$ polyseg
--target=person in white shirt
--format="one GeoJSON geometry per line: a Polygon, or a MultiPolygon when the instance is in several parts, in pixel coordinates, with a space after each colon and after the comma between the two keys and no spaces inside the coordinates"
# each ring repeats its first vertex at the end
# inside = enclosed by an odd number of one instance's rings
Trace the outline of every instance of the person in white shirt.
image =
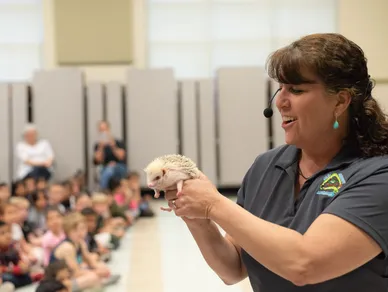
{"type": "Polygon", "coordinates": [[[32,124],[28,124],[25,128],[23,132],[23,136],[24,140],[18,143],[16,147],[16,157],[19,163],[17,173],[17,179],[23,179],[27,177],[31,177],[35,179],[42,178],[48,180],[51,178],[53,170],[54,153],[52,148],[48,140],[44,139],[38,139],[37,135],[37,131],[36,127],[32,124]]]}

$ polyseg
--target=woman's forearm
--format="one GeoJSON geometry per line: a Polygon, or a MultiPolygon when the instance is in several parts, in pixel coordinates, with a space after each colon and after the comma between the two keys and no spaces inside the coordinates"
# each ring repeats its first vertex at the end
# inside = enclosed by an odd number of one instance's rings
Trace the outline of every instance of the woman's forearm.
{"type": "Polygon", "coordinates": [[[239,253],[233,243],[224,237],[220,232],[216,224],[209,220],[191,220],[187,219],[186,223],[200,250],[207,263],[222,280],[227,284],[234,284],[240,281],[246,277],[241,261],[239,253]]]}
{"type": "Polygon", "coordinates": [[[259,262],[275,273],[292,282],[297,283],[302,282],[306,271],[308,264],[304,247],[303,235],[295,231],[263,220],[251,214],[227,198],[222,198],[219,204],[210,211],[210,219],[218,224],[231,236],[236,239],[237,244],[246,251],[259,262]]]}
{"type": "Polygon", "coordinates": [[[42,162],[34,162],[30,160],[26,160],[25,163],[26,164],[34,167],[37,166],[42,166],[45,164],[42,162]]]}

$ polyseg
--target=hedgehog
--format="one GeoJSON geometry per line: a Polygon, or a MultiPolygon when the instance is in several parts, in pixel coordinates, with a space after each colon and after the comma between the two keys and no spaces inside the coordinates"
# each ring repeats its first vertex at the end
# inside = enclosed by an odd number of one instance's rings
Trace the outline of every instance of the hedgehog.
{"type": "MultiPolygon", "coordinates": [[[[178,193],[182,191],[183,183],[186,180],[200,177],[200,172],[195,163],[189,158],[182,155],[176,154],[169,154],[157,158],[150,162],[144,170],[146,174],[147,178],[147,184],[149,188],[153,189],[155,193],[154,197],[158,199],[160,195],[160,191],[165,191],[170,188],[177,187],[178,193]]],[[[172,209],[167,209],[170,211],[172,209]]]]}

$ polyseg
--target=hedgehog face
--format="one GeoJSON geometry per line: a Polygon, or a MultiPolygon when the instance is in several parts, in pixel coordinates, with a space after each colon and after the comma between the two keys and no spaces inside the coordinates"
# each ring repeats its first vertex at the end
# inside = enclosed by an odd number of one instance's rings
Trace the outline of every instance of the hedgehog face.
{"type": "Polygon", "coordinates": [[[147,176],[147,184],[149,188],[157,189],[163,185],[163,182],[165,178],[166,172],[166,170],[161,168],[157,169],[156,168],[148,171],[147,176]]]}

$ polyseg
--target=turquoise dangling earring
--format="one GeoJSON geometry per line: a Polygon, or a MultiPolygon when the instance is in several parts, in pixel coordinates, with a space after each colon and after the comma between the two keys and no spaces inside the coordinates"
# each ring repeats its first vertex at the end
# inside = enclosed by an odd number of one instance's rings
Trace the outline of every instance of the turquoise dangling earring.
{"type": "Polygon", "coordinates": [[[333,125],[333,129],[338,129],[339,128],[339,124],[337,120],[337,116],[336,115],[336,119],[333,125]]]}

